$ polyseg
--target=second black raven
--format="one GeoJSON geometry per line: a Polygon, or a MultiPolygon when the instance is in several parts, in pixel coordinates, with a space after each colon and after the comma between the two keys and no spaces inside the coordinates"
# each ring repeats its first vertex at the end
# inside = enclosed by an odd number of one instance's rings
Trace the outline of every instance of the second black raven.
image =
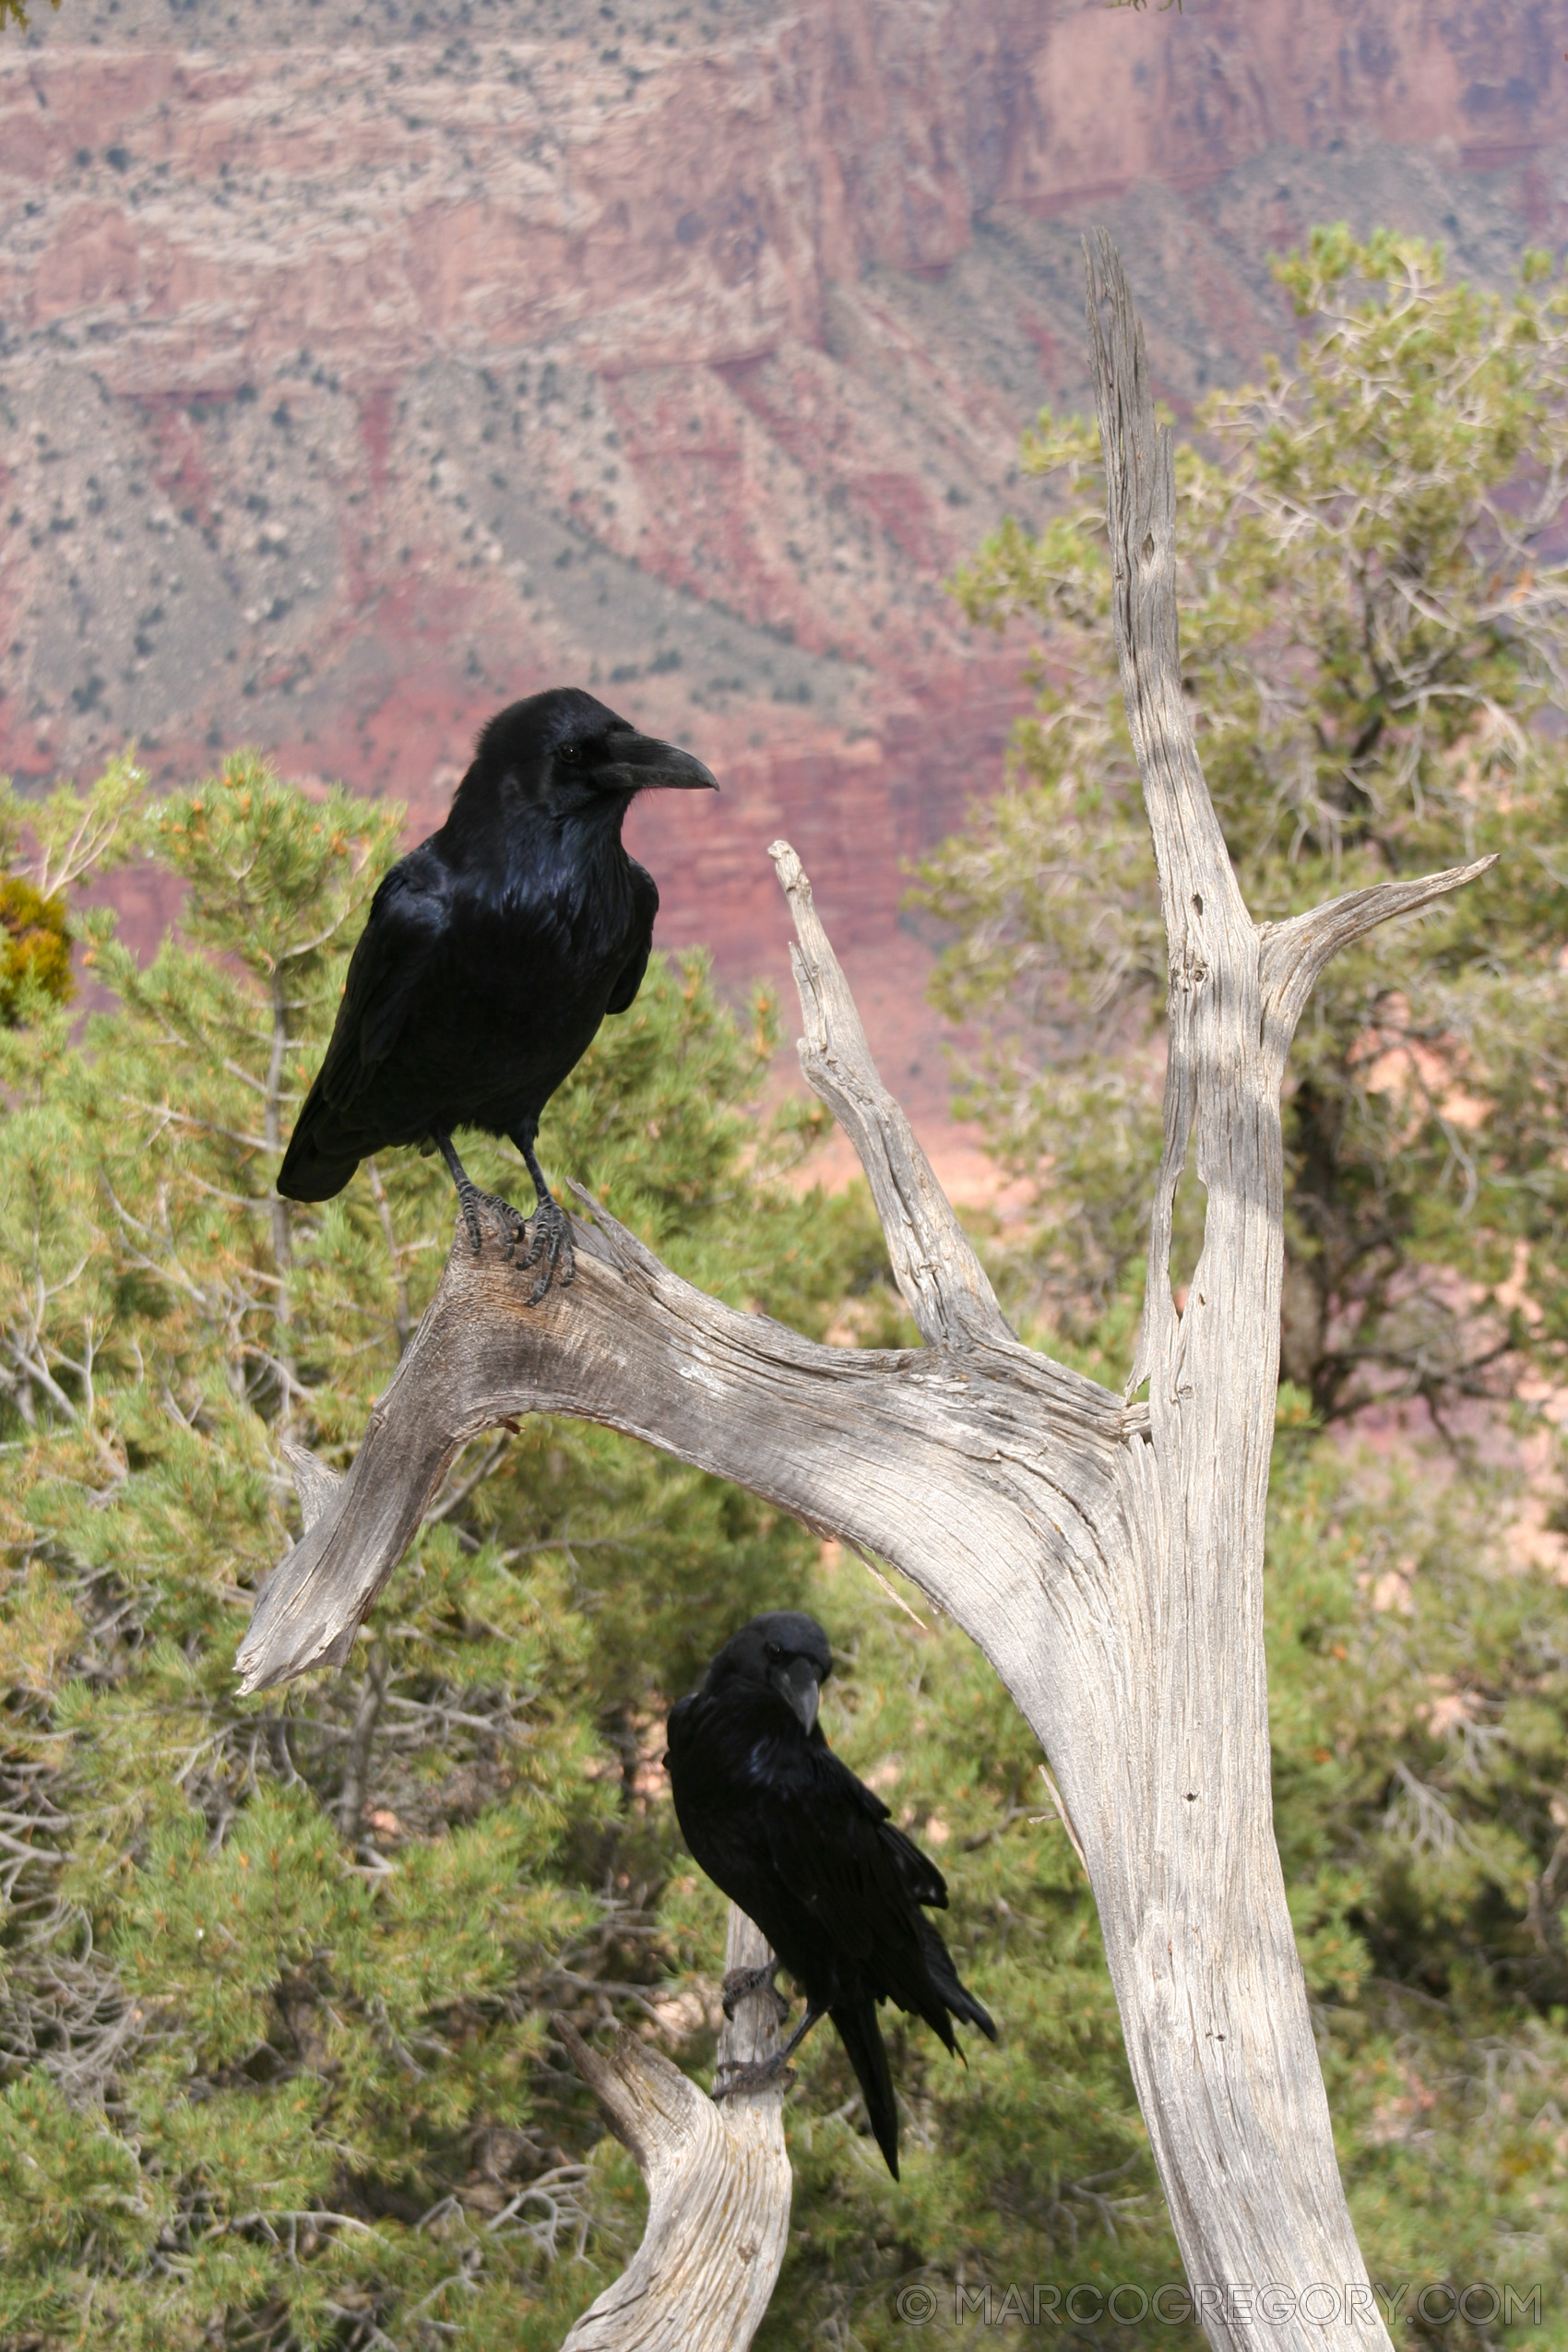
{"type": "MultiPolygon", "coordinates": [[[[887,1807],[830,1751],[817,1720],[820,1686],[832,1669],[828,1639],[814,1618],[778,1610],[756,1617],[724,1645],[696,1691],[677,1703],[669,1715],[667,1764],[682,1833],[701,1868],[754,1921],[806,1996],[806,2014],[778,2059],[747,2079],[764,2079],[781,2067],[824,2013],[832,2018],[856,2071],[874,2134],[893,2177],[898,2177],[898,2115],[876,2004],[888,1999],[928,2022],[950,2051],[957,2050],[950,2017],[973,2025],[995,2040],[993,2020],[960,1982],[944,1942],[925,1910],[947,1906],[945,1881],[931,1860],[890,1819],[887,1807]]],[[[727,1982],[727,2001],[749,1985],[727,1982]]]]}
{"type": "MultiPolygon", "coordinates": [[[[711,772],[690,754],[643,735],[589,695],[571,688],[544,693],[505,707],[485,726],[444,826],[396,864],[380,884],[351,959],[331,1040],[295,1127],[277,1181],[279,1193],[296,1201],[322,1201],[342,1190],[362,1158],[398,1145],[440,1149],[452,1173],[475,1253],[481,1247],[478,1193],[451,1140],[460,1126],[511,1137],[535,1185],[538,1214],[525,1265],[545,1259],[532,1300],[541,1299],[559,1264],[562,1282],[571,1280],[572,1254],[566,1218],[549,1190],[534,1149],[542,1108],[586,1051],[604,1018],[631,1005],[647,968],[659,893],[651,876],[622,847],[622,824],[636,794],[650,788],[718,789],[711,772]]],[[[491,1195],[515,1246],[525,1224],[511,1204],[491,1195]]]]}

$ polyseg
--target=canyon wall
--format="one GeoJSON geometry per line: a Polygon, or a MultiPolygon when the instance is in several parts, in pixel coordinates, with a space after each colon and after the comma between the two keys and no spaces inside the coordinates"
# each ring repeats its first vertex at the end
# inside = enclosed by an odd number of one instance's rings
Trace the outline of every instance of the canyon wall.
{"type": "Polygon", "coordinates": [[[935,1110],[943,1078],[919,995],[927,949],[899,924],[900,871],[999,778],[1024,648],[965,631],[942,583],[1006,505],[1041,506],[1013,471],[1019,430],[1041,403],[1084,400],[1078,232],[1100,218],[1118,234],[1146,311],[1158,386],[1180,412],[1289,335],[1265,258],[1319,219],[1387,221],[1443,237],[1458,267],[1493,281],[1568,225],[1568,68],[1561,15],[1545,6],[1361,0],[1189,0],[1182,13],[1042,0],[801,0],[802,5],[358,0],[72,0],[0,39],[0,762],[26,779],[84,771],[130,736],[156,775],[184,778],[239,742],[264,744],[290,768],[403,797],[421,828],[440,815],[477,723],[503,698],[571,677],[708,757],[727,787],[714,806],[647,805],[633,826],[665,890],[662,938],[710,940],[729,978],[782,968],[783,925],[765,848],[782,830],[802,849],[898,1083],[935,1110]]]}

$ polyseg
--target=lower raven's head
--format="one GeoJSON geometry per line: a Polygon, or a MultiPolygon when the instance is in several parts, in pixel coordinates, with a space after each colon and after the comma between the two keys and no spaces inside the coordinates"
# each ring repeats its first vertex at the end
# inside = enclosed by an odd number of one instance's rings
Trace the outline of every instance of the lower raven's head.
{"type": "Polygon", "coordinates": [[[583,690],[569,688],[550,690],[507,707],[490,720],[480,733],[473,761],[459,788],[453,814],[485,812],[505,816],[533,807],[565,817],[600,814],[618,821],[638,791],[653,789],[719,790],[711,770],[688,752],[639,733],[633,726],[583,690]]]}
{"type": "Polygon", "coordinates": [[[809,1735],[816,1723],[821,1686],[831,1673],[831,1652],[826,1635],[815,1619],[797,1611],[772,1611],[757,1616],[731,1638],[711,1663],[703,1688],[711,1693],[740,1687],[766,1690],[785,1701],[809,1735]]]}

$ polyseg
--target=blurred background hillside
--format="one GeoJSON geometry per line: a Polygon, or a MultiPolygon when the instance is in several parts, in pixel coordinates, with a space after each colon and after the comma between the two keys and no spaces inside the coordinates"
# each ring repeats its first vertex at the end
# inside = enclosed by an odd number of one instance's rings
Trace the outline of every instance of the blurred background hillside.
{"type": "MultiPolygon", "coordinates": [[[[680,1843],[660,1764],[666,1707],[758,1607],[810,1606],[833,1635],[827,1732],[946,1872],[954,1953],[1005,2035],[962,2068],[891,2020],[906,2158],[898,2185],[880,2167],[836,2041],[814,2037],[786,2108],[795,2186],[789,2254],[758,2352],[909,2352],[904,2287],[1172,2288],[1181,2275],[1082,1871],[1040,1785],[1039,1745],[968,1642],[755,1499],[591,1425],[531,1419],[464,1449],[342,1672],[240,1700],[232,1659],[259,1584],[300,1529],[291,1449],[344,1468],[441,1273],[454,1206],[439,1163],[389,1152],[320,1208],[281,1202],[274,1180],[378,876],[445,809],[477,725],[505,698],[572,678],[713,762],[722,799],[631,817],[665,910],[647,984],[549,1106],[540,1147],[695,1282],[838,1346],[913,1345],[866,1194],[788,1075],[795,1020],[768,840],[800,848],[888,1078],[961,1199],[1020,1332],[1120,1384],[1140,1307],[1164,1072],[1165,940],[1112,655],[1096,444],[1084,432],[1079,230],[1103,220],[1125,255],[1177,434],[1183,668],[1210,789],[1251,909],[1268,919],[1351,886],[1496,850],[1485,882],[1336,961],[1298,1034],[1287,1082],[1283,1366],[1265,1575],[1275,1824],[1353,2215],[1401,2352],[1568,2348],[1568,66],[1561,6],[1423,0],[717,2],[35,0],[30,29],[0,25],[0,2352],[548,2352],[637,2242],[641,2191],[549,2028],[627,2023],[710,2080],[724,1907],[680,1843]],[[951,1117],[944,1039],[958,1036],[968,1125],[951,1117]]],[[[1194,2352],[1198,2328],[1125,2318],[1077,2329],[1078,2350],[1194,2352]]],[[[1195,1263],[1202,1186],[1182,1185],[1172,1271],[1195,1263]]],[[[475,1176],[515,1187],[516,1154],[479,1143],[475,1176]]]]}
{"type": "MultiPolygon", "coordinates": [[[[1501,282],[1525,246],[1568,234],[1568,74],[1558,12],[1533,0],[1437,6],[1426,0],[1187,0],[1182,15],[1053,0],[69,0],[0,46],[0,765],[21,779],[89,773],[133,736],[155,779],[182,780],[242,743],[275,753],[283,769],[404,800],[419,831],[439,819],[478,721],[501,699],[575,677],[713,762],[726,792],[699,829],[655,804],[633,820],[664,886],[663,942],[710,944],[725,983],[786,973],[783,915],[764,849],[781,831],[801,848],[889,1070],[960,1183],[976,1170],[945,1121],[945,1080],[900,873],[993,784],[1022,693],[1017,647],[969,631],[942,583],[1008,504],[1038,517],[1043,493],[1016,475],[1018,432],[1041,403],[1083,404],[1079,231],[1104,220],[1122,243],[1148,328],[1158,388],[1179,416],[1294,338],[1266,260],[1323,220],[1411,230],[1443,241],[1455,274],[1501,282]]],[[[117,886],[138,946],[150,949],[172,899],[117,886]]]]}

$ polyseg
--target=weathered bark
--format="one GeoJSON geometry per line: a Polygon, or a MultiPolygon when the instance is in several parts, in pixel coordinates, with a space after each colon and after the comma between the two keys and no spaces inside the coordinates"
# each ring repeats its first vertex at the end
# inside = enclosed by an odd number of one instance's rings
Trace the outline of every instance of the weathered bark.
{"type": "Polygon", "coordinates": [[[503,1418],[535,1409],[592,1418],[748,1486],[818,1529],[890,1560],[976,1640],[1043,1742],[1096,1894],[1134,2078],[1181,2247],[1213,2344],[1290,2352],[1385,2344],[1346,2207],[1271,1823],[1261,1573],[1280,1323],[1283,1168],[1278,1092],[1293,1028],[1327,958],[1374,923],[1462,885],[1491,861],[1359,893],[1284,923],[1254,925],[1243,904],[1204,780],[1182,696],[1178,661],[1170,443],[1155,425],[1142,341],[1114,252],[1102,237],[1090,271],[1089,325],[1107,474],[1118,650],[1160,881],[1170,957],[1170,1059],[1144,1327],[1121,1396],[1019,1345],[902,1113],[884,1089],[794,852],[773,850],[795,920],[804,1073],[851,1135],[871,1180],[897,1280],[927,1345],[897,1354],[819,1347],[764,1318],[735,1313],[682,1282],[586,1196],[576,1286],[535,1309],[500,1253],[455,1247],[438,1291],[332,1502],[266,1586],[239,1659],[250,1690],[343,1657],[458,1444],[503,1418]],[[1179,1313],[1168,1267],[1176,1186],[1189,1159],[1206,1194],[1204,1247],[1179,1313]]]}
{"type": "Polygon", "coordinates": [[[1127,1450],[1123,1491],[1132,1574],[1117,1580],[1120,1623],[1100,1665],[1131,1672],[1136,1695],[1116,1714],[1124,1806],[1085,1802],[1081,1763],[1047,1747],[1088,1856],[1134,2078],[1192,2284],[1223,2292],[1204,2316],[1214,2344],[1384,2341],[1343,2195],[1272,1825],[1262,1583],[1265,1508],[1277,1372],[1283,1244],[1283,1152],[1278,1098],[1288,1048],[1316,977],[1333,955],[1383,920],[1462,885],[1491,861],[1357,893],[1286,923],[1257,926],[1247,914],[1203,775],[1182,689],[1175,598],[1174,481],[1169,432],[1156,429],[1142,337],[1114,249],[1102,232],[1090,262],[1087,312],[1107,488],[1118,658],[1159,875],[1169,959],[1169,1061],[1144,1322],[1127,1390],[1149,1383],[1150,1439],[1127,1450]],[[1173,1201],[1188,1157],[1206,1194],[1203,1247],[1180,1313],[1169,1280],[1173,1201]],[[1357,2313],[1320,2328],[1308,2314],[1276,2324],[1238,2305],[1273,2284],[1298,2294],[1318,2284],[1357,2291],[1357,2313]]]}
{"type": "MultiPolygon", "coordinates": [[[[564,2352],[745,2352],[770,2300],[787,2243],[791,2182],[782,2124],[783,2083],[733,2093],[719,2106],[658,2051],[622,2027],[608,2055],[588,2047],[566,2020],[556,2018],[556,2028],[615,2132],[634,2155],[649,2191],[649,2209],[644,2238],[633,2263],[571,2329],[564,2352]]],[[[772,2058],[779,2046],[778,2014],[772,1992],[765,1988],[738,2001],[719,2037],[717,2071],[772,2058]]],[[[758,1967],[773,1956],[755,1924],[731,1907],[725,1972],[758,1967]]]]}

